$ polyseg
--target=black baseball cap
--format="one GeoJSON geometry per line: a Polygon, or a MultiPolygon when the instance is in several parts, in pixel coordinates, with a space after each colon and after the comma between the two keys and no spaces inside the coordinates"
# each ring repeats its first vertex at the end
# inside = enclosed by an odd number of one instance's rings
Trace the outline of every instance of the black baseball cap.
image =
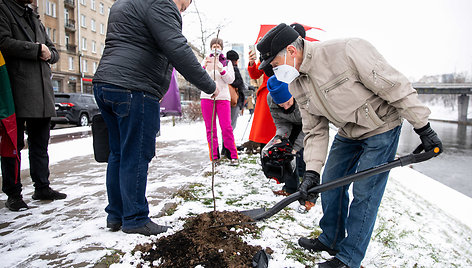
{"type": "Polygon", "coordinates": [[[291,27],[285,24],[286,23],[281,23],[267,32],[257,45],[257,48],[261,55],[262,61],[259,67],[261,70],[268,66],[280,51],[295,41],[299,37],[299,33],[291,27]]]}

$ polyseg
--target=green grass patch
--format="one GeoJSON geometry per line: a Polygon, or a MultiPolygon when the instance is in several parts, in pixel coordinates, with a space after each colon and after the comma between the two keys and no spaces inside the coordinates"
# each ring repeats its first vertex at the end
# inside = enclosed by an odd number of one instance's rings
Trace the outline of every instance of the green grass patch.
{"type": "Polygon", "coordinates": [[[313,254],[299,246],[299,245],[294,243],[291,241],[284,239],[285,244],[286,242],[287,248],[291,251],[287,254],[287,258],[293,259],[300,263],[301,263],[307,266],[307,267],[311,267],[316,261],[316,254],[313,254]]]}
{"type": "Polygon", "coordinates": [[[119,250],[113,250],[113,252],[103,257],[99,262],[94,265],[94,267],[100,268],[105,267],[109,267],[113,264],[119,263],[121,258],[125,253],[119,250]]]}

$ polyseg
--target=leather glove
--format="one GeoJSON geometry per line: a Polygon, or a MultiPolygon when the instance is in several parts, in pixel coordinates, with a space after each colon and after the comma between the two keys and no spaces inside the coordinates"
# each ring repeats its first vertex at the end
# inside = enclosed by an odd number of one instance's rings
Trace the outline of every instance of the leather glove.
{"type": "Polygon", "coordinates": [[[432,150],[437,146],[440,150],[438,154],[438,155],[443,151],[442,144],[442,143],[437,134],[430,126],[429,122],[427,125],[419,129],[414,129],[414,130],[420,137],[422,144],[424,148],[425,152],[432,150]]]}
{"type": "Polygon", "coordinates": [[[320,177],[319,173],[316,172],[311,170],[307,170],[304,175],[303,178],[302,182],[300,185],[298,190],[299,190],[301,197],[299,200],[300,204],[304,205],[306,200],[310,200],[318,198],[319,194],[318,193],[308,194],[308,190],[316,186],[320,185],[320,177]]]}

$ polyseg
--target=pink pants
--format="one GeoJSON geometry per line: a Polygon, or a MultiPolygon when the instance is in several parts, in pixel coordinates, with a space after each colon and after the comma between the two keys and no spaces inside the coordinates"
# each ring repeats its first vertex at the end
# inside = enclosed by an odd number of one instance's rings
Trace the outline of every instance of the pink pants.
{"type": "MultiPolygon", "coordinates": [[[[216,100],[214,121],[213,122],[213,157],[210,152],[210,160],[218,159],[218,143],[216,123],[216,117],[218,117],[219,123],[221,130],[224,144],[226,148],[230,151],[231,159],[236,159],[238,158],[233,131],[231,124],[231,112],[230,101],[226,100],[216,100]]],[[[201,107],[202,113],[206,128],[207,139],[210,151],[211,151],[211,125],[213,106],[213,100],[207,99],[201,99],[201,107]]]]}

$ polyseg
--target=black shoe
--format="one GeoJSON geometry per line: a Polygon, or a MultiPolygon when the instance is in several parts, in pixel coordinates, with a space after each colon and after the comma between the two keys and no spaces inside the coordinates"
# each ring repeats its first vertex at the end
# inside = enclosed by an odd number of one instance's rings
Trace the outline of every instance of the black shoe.
{"type": "Polygon", "coordinates": [[[122,228],[123,232],[131,234],[135,233],[144,235],[148,236],[152,235],[156,235],[160,233],[166,232],[170,227],[169,226],[165,226],[159,225],[151,221],[150,221],[144,226],[139,228],[131,229],[123,229],[122,228]]]}
{"type": "Polygon", "coordinates": [[[107,221],[107,225],[106,226],[111,232],[115,232],[120,230],[122,226],[122,223],[120,222],[113,222],[107,221]]]}
{"type": "Polygon", "coordinates": [[[301,246],[306,249],[316,252],[326,251],[327,252],[332,256],[336,255],[338,251],[330,248],[319,241],[318,238],[314,239],[310,239],[303,237],[301,237],[300,239],[299,237],[298,244],[301,246]]]}
{"type": "Polygon", "coordinates": [[[6,202],[5,205],[9,210],[14,211],[18,211],[25,210],[29,208],[27,204],[23,201],[21,194],[20,196],[12,197],[8,197],[6,202]]]}
{"type": "Polygon", "coordinates": [[[54,190],[49,187],[45,187],[47,188],[39,188],[35,189],[35,191],[32,197],[32,199],[37,200],[55,200],[64,199],[68,196],[67,195],[54,190]]]}
{"type": "Polygon", "coordinates": [[[320,268],[349,268],[349,266],[348,266],[342,262],[338,259],[336,258],[332,258],[332,259],[322,263],[317,264],[317,267],[320,268]]]}

